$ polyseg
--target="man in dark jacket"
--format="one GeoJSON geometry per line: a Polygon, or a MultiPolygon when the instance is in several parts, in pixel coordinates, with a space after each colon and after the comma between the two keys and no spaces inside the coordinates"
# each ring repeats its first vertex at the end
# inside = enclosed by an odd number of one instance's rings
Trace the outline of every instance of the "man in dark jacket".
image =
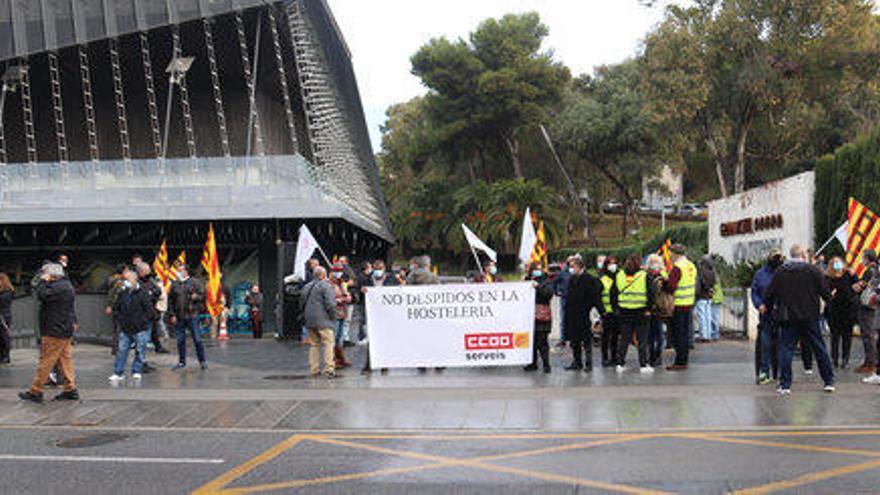
{"type": "Polygon", "coordinates": [[[162,346],[161,333],[159,326],[159,312],[157,309],[157,305],[162,297],[163,288],[160,281],[152,274],[152,270],[149,264],[142,261],[132,267],[137,273],[139,285],[148,293],[152,308],[149,328],[150,332],[150,339],[154,346],[155,352],[159,354],[166,354],[170,352],[162,346]]]}
{"type": "MultiPolygon", "coordinates": [[[[863,343],[865,360],[862,366],[856,369],[857,373],[869,374],[867,383],[880,383],[880,377],[877,378],[878,358],[878,328],[876,316],[877,310],[874,306],[865,304],[860,302],[857,315],[861,338],[863,343]]],[[[880,285],[880,269],[878,269],[878,261],[877,254],[874,250],[866,249],[861,254],[862,261],[866,268],[855,288],[862,301],[861,294],[866,290],[877,290],[880,285]]]]}
{"type": "Polygon", "coordinates": [[[204,350],[198,330],[199,326],[198,319],[200,315],[205,297],[204,286],[196,278],[190,278],[186,265],[180,265],[178,269],[178,278],[171,286],[168,302],[169,306],[170,322],[175,330],[177,340],[179,359],[177,369],[183,369],[186,365],[186,332],[190,331],[200,365],[203,370],[208,369],[204,350]]]}
{"type": "Polygon", "coordinates": [[[123,285],[116,298],[114,310],[120,325],[120,335],[113,375],[108,378],[114,384],[124,380],[124,369],[133,343],[135,347],[135,356],[131,367],[132,379],[140,380],[145,358],[146,345],[150,338],[150,327],[155,311],[149,287],[143,285],[139,282],[138,275],[132,268],[127,268],[123,274],[123,285]]]}
{"type": "Polygon", "coordinates": [[[34,379],[30,389],[19,394],[20,399],[36,402],[43,402],[43,387],[56,363],[65,380],[64,391],[55,396],[55,400],[78,400],[79,396],[74,380],[74,374],[72,354],[72,338],[77,322],[74,305],[75,293],[72,284],[65,276],[63,266],[56,263],[45,264],[35,292],[41,304],[39,316],[39,322],[41,338],[40,347],[40,359],[34,379]]]}
{"type": "Polygon", "coordinates": [[[596,278],[586,272],[583,259],[578,257],[571,260],[572,275],[568,288],[566,311],[563,321],[572,350],[573,356],[573,362],[565,369],[570,370],[583,370],[587,372],[592,372],[592,327],[590,319],[590,312],[594,307],[601,316],[604,312],[602,301],[603,286],[596,278]],[[585,355],[582,359],[582,349],[585,355]]]}
{"type": "Polygon", "coordinates": [[[811,348],[818,361],[821,376],[825,385],[824,390],[829,393],[834,391],[834,376],[830,358],[820,331],[820,299],[829,301],[831,296],[826,279],[818,269],[808,263],[806,251],[802,246],[795,244],[790,249],[791,260],[781,267],[774,276],[765,296],[765,303],[759,308],[762,314],[770,313],[781,326],[780,347],[780,383],[778,391],[781,395],[789,395],[792,381],[792,361],[797,340],[800,336],[803,342],[811,348]]]}
{"type": "MultiPolygon", "coordinates": [[[[771,382],[771,367],[772,369],[772,379],[778,379],[778,345],[779,339],[778,328],[768,312],[760,315],[758,334],[755,345],[757,383],[762,386],[771,382]]],[[[766,264],[755,273],[751,288],[751,300],[754,307],[758,309],[765,304],[765,296],[776,272],[784,264],[784,256],[780,251],[774,250],[769,253],[766,264]]]]}

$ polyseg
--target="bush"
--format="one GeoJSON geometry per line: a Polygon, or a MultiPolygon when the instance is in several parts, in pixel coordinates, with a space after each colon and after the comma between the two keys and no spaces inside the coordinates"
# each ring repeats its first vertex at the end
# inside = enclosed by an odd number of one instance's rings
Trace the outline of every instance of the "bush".
{"type": "Polygon", "coordinates": [[[580,254],[590,267],[594,264],[597,257],[602,254],[615,256],[618,260],[622,260],[633,254],[644,256],[658,251],[666,239],[671,239],[672,243],[680,243],[688,247],[688,257],[695,261],[708,252],[708,227],[706,223],[693,223],[662,232],[650,239],[643,242],[617,248],[564,249],[557,252],[557,259],[564,259],[573,254],[580,254]]]}
{"type": "Polygon", "coordinates": [[[816,178],[815,213],[815,232],[817,241],[822,242],[830,237],[834,232],[847,218],[848,198],[853,197],[875,212],[880,211],[880,189],[876,184],[876,177],[880,176],[880,128],[861,136],[851,143],[838,148],[833,155],[826,156],[818,160],[815,167],[816,178]]]}

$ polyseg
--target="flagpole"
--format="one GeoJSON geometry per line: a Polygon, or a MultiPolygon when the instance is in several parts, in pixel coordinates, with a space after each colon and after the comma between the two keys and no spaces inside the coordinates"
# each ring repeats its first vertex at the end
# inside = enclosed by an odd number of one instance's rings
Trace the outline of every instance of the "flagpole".
{"type": "Polygon", "coordinates": [[[483,267],[480,261],[476,251],[473,246],[469,243],[472,253],[476,261],[479,268],[481,274],[483,271],[483,267]]]}
{"type": "Polygon", "coordinates": [[[318,250],[321,254],[327,264],[328,268],[332,267],[333,265],[330,261],[326,254],[320,246],[319,244],[316,244],[318,250]]]}
{"type": "Polygon", "coordinates": [[[816,255],[817,256],[822,253],[822,252],[836,237],[835,233],[817,250],[816,255]]]}

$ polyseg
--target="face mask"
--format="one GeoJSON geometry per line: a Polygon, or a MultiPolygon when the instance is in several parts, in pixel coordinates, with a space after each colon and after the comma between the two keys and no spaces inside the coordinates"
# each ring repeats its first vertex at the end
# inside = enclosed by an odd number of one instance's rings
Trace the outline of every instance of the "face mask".
{"type": "Polygon", "coordinates": [[[489,268],[489,273],[492,275],[496,275],[498,270],[497,271],[497,267],[493,266],[489,268]]]}
{"type": "Polygon", "coordinates": [[[836,271],[843,271],[844,267],[844,263],[841,261],[835,261],[833,264],[833,269],[836,271]]]}
{"type": "Polygon", "coordinates": [[[382,278],[384,275],[384,271],[385,270],[375,269],[372,274],[373,278],[378,279],[382,278]]]}
{"type": "Polygon", "coordinates": [[[534,270],[532,273],[532,277],[535,278],[539,278],[542,276],[543,272],[540,270],[534,270]]]}
{"type": "Polygon", "coordinates": [[[602,270],[604,267],[604,263],[602,262],[597,262],[597,268],[598,270],[602,270]]]}
{"type": "Polygon", "coordinates": [[[616,273],[618,266],[615,264],[610,264],[608,267],[608,271],[611,273],[616,273]]]}
{"type": "Polygon", "coordinates": [[[334,272],[333,275],[334,278],[337,279],[341,279],[343,275],[342,272],[334,272]]]}
{"type": "Polygon", "coordinates": [[[133,287],[133,285],[130,281],[126,280],[123,283],[123,287],[127,289],[129,289],[133,287]]]}

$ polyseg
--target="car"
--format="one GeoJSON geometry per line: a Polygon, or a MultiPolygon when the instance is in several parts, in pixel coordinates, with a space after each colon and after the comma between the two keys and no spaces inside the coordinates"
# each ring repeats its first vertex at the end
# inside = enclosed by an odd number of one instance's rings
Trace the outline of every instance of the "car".
{"type": "Polygon", "coordinates": [[[602,211],[605,213],[623,213],[624,209],[623,203],[616,201],[608,201],[602,204],[602,211]]]}
{"type": "Polygon", "coordinates": [[[685,216],[697,217],[704,218],[707,216],[708,212],[707,206],[704,204],[690,203],[684,203],[679,209],[679,214],[685,216]]]}

